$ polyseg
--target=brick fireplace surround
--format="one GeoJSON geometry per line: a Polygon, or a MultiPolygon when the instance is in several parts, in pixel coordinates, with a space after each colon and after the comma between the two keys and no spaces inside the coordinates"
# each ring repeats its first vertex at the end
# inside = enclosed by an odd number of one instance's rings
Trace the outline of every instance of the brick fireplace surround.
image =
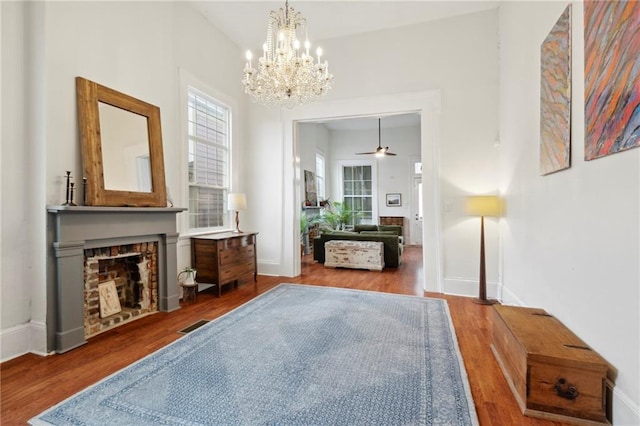
{"type": "MultiPolygon", "coordinates": [[[[47,349],[62,353],[86,343],[88,337],[101,331],[95,328],[87,334],[85,319],[85,266],[87,253],[99,258],[106,248],[120,250],[124,247],[131,247],[134,256],[150,252],[153,265],[151,285],[157,309],[161,311],[179,310],[178,286],[174,283],[177,272],[177,249],[176,214],[186,209],[180,208],[91,207],[85,206],[48,206],[47,240],[48,244],[47,287],[47,349]]],[[[105,329],[115,325],[106,321],[105,329]]]]}

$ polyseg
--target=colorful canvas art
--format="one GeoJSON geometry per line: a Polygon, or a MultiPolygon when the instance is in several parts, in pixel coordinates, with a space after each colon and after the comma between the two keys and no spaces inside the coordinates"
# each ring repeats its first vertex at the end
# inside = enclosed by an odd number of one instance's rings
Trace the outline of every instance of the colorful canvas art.
{"type": "Polygon", "coordinates": [[[540,173],[544,175],[570,167],[571,139],[571,5],[569,5],[562,14],[545,39],[541,46],[541,100],[540,123],[540,173]]]}
{"type": "Polygon", "coordinates": [[[640,145],[640,1],[600,1],[584,0],[585,73],[585,160],[590,160],[635,147],[640,145]]]}

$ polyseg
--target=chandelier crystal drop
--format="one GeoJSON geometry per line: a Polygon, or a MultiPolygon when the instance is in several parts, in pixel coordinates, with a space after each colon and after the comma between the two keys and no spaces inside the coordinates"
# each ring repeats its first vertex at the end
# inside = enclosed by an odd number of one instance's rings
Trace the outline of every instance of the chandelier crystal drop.
{"type": "Polygon", "coordinates": [[[321,62],[322,50],[318,47],[315,58],[309,53],[311,46],[307,36],[306,20],[301,14],[288,5],[287,0],[284,8],[270,12],[269,22],[266,41],[263,46],[263,55],[257,60],[257,69],[253,68],[251,51],[247,51],[247,62],[244,69],[244,77],[242,81],[245,88],[245,93],[249,94],[254,102],[259,102],[268,107],[283,107],[292,108],[296,106],[314,101],[325,94],[330,90],[333,77],[328,71],[328,61],[321,62]],[[300,43],[303,38],[304,44],[300,43]]]}

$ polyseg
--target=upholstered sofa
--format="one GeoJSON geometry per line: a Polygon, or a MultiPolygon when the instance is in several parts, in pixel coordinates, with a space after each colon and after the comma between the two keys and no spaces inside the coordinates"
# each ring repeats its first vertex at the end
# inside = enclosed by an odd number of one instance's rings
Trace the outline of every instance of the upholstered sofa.
{"type": "Polygon", "coordinates": [[[402,233],[402,226],[396,225],[355,225],[354,231],[323,231],[321,235],[313,239],[313,246],[314,260],[324,264],[325,260],[325,252],[324,245],[327,241],[336,240],[369,241],[379,241],[383,243],[384,249],[384,257],[385,267],[396,268],[402,263],[403,240],[402,233]]]}

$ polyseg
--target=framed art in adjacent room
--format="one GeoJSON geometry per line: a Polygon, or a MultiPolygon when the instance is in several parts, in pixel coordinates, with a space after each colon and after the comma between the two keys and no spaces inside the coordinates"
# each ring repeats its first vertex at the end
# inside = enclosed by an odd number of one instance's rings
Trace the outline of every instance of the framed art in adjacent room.
{"type": "Polygon", "coordinates": [[[386,205],[390,207],[398,207],[402,205],[401,197],[401,193],[390,193],[386,194],[386,205]]]}
{"type": "Polygon", "coordinates": [[[317,206],[317,199],[316,180],[315,173],[305,169],[304,173],[305,195],[305,205],[310,206],[317,206]]]}

